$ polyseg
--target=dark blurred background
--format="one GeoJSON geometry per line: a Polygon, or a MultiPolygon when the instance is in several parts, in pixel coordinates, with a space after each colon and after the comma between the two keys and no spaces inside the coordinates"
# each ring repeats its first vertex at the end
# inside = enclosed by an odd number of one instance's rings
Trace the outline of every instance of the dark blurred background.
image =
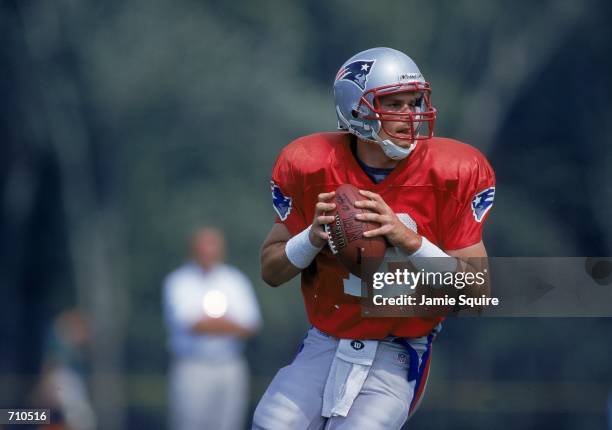
{"type": "MultiPolygon", "coordinates": [[[[268,180],[276,156],[281,147],[300,135],[336,127],[331,85],[339,65],[357,51],[380,45],[403,50],[415,60],[434,88],[432,99],[439,112],[436,133],[468,142],[487,154],[497,174],[496,204],[485,230],[485,243],[492,256],[612,256],[612,3],[606,0],[553,0],[524,3],[474,0],[425,2],[281,1],[132,0],[99,2],[84,0],[1,0],[0,9],[0,407],[29,406],[41,373],[50,324],[61,310],[77,307],[88,317],[91,331],[87,381],[101,429],[163,429],[166,417],[166,336],[161,313],[161,279],[186,258],[188,234],[200,224],[218,224],[228,236],[230,262],[244,269],[254,282],[265,320],[264,330],[250,342],[248,353],[252,374],[252,408],[278,368],[291,361],[307,326],[297,281],[276,290],[259,280],[259,247],[273,222],[268,180]]],[[[612,385],[612,320],[592,318],[538,319],[449,319],[436,344],[428,393],[411,429],[606,429],[606,398],[612,385]]]]}

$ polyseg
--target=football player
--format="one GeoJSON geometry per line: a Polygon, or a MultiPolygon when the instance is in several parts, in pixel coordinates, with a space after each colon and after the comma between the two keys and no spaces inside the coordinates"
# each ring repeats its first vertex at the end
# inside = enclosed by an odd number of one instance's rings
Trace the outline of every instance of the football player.
{"type": "Polygon", "coordinates": [[[431,89],[413,60],[403,53],[389,48],[374,48],[356,54],[342,65],[334,80],[335,107],[340,131],[314,134],[297,139],[282,150],[273,169],[271,185],[276,221],[261,248],[262,278],[271,286],[279,286],[301,273],[301,289],[311,327],[294,362],[278,371],[255,411],[253,427],[257,429],[400,429],[417,406],[426,384],[432,343],[442,318],[364,318],[360,306],[360,282],[341,265],[326,245],[328,238],[323,226],[334,219],[325,212],[334,210],[333,193],[340,184],[355,184],[364,198],[354,205],[372,211],[356,216],[360,220],[378,223],[380,227],[367,232],[363,236],[384,236],[390,245],[406,256],[432,257],[443,256],[463,259],[486,256],[481,227],[493,203],[495,179],[492,169],[483,155],[473,147],[455,140],[433,136],[436,111],[430,102],[431,89]]]}

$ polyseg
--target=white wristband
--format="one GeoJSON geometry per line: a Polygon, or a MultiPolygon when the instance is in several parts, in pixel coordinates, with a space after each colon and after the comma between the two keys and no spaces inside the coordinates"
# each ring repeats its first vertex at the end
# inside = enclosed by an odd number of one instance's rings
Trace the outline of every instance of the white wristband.
{"type": "Polygon", "coordinates": [[[298,268],[303,269],[309,266],[316,256],[324,246],[318,247],[314,246],[310,241],[309,237],[309,233],[312,226],[310,226],[293,237],[288,241],[286,242],[285,251],[287,257],[292,264],[298,268]]]}
{"type": "Polygon", "coordinates": [[[457,271],[457,260],[446,253],[434,244],[429,241],[426,237],[422,236],[422,241],[421,245],[414,253],[409,255],[409,259],[418,268],[430,272],[453,272],[457,271]]]}

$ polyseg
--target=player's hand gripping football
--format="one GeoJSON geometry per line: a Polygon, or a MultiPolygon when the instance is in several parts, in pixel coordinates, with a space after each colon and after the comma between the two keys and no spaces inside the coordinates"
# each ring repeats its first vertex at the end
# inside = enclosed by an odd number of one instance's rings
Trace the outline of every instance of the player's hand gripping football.
{"type": "Polygon", "coordinates": [[[360,194],[369,200],[355,201],[355,207],[368,209],[373,212],[357,214],[356,219],[363,221],[370,221],[380,224],[380,227],[363,233],[364,237],[369,237],[384,236],[392,246],[401,248],[404,252],[411,253],[415,252],[421,245],[421,236],[417,234],[400,221],[395,213],[386,203],[381,196],[373,192],[365,190],[359,190],[360,194]]]}
{"type": "Polygon", "coordinates": [[[322,247],[327,243],[328,235],[324,230],[323,225],[331,223],[334,221],[334,216],[325,215],[325,213],[334,210],[337,204],[329,202],[335,197],[335,192],[330,192],[328,193],[320,193],[318,196],[318,201],[315,207],[315,213],[311,229],[309,233],[309,239],[312,244],[317,247],[322,247]]]}

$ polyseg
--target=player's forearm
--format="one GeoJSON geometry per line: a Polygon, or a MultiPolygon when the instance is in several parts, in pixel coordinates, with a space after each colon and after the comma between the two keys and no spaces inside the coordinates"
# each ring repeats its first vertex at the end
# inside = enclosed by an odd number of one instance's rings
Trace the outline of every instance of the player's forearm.
{"type": "Polygon", "coordinates": [[[292,279],[302,271],[290,262],[285,252],[286,242],[278,242],[269,245],[263,248],[261,254],[261,275],[263,280],[270,286],[275,287],[287,282],[292,279]]]}
{"type": "MultiPolygon", "coordinates": [[[[457,272],[463,272],[467,278],[468,274],[473,274],[472,279],[477,279],[479,282],[462,282],[460,289],[455,283],[455,288],[452,289],[455,294],[455,298],[459,300],[459,296],[463,296],[478,299],[484,296],[491,297],[491,289],[490,280],[488,274],[488,262],[487,257],[483,257],[461,258],[457,257],[457,272]]],[[[483,312],[487,306],[483,305],[478,305],[470,306],[466,305],[462,306],[456,305],[454,312],[459,312],[467,308],[470,315],[475,311],[479,314],[483,312]]]]}
{"type": "Polygon", "coordinates": [[[471,297],[478,298],[484,295],[490,297],[491,291],[490,280],[488,274],[488,260],[486,250],[482,241],[477,244],[455,251],[449,251],[449,255],[457,258],[458,262],[457,272],[474,273],[474,278],[485,281],[483,282],[466,283],[464,288],[456,290],[458,294],[462,294],[471,297]]]}
{"type": "Polygon", "coordinates": [[[455,278],[454,287],[448,291],[457,299],[460,295],[479,299],[483,296],[490,296],[490,289],[488,273],[488,263],[486,250],[482,242],[462,249],[451,251],[444,251],[424,237],[421,237],[421,244],[417,250],[409,255],[408,260],[419,270],[429,273],[437,274],[442,273],[454,273],[455,278]]]}
{"type": "Polygon", "coordinates": [[[468,258],[462,257],[464,258],[457,258],[458,262],[458,267],[456,271],[466,273],[473,273],[475,279],[482,279],[484,282],[476,282],[467,284],[464,288],[460,290],[460,293],[470,297],[480,297],[483,295],[490,296],[491,292],[488,273],[488,262],[487,257],[474,257],[468,258]]]}

